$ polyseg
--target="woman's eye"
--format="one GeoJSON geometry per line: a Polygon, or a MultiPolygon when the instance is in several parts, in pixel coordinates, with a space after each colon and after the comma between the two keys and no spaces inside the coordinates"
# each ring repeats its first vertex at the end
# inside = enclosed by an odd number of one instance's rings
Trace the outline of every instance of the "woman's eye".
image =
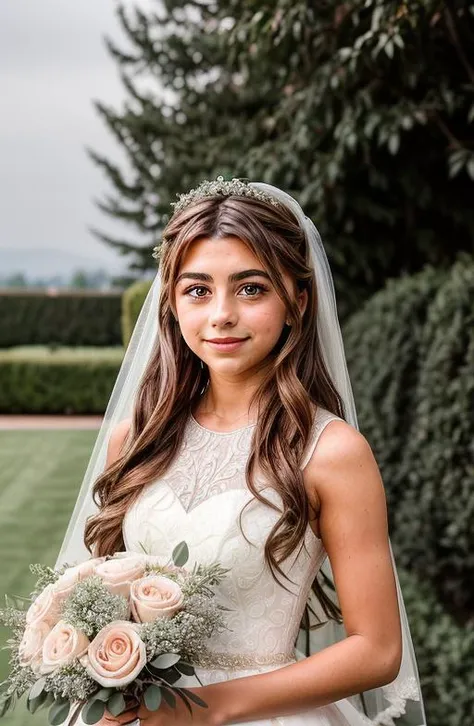
{"type": "MultiPolygon", "coordinates": [[[[241,289],[242,290],[250,288],[257,291],[252,294],[247,294],[243,297],[257,297],[261,293],[268,291],[263,285],[257,284],[245,284],[241,289]]],[[[205,290],[206,292],[207,288],[203,286],[195,286],[188,289],[185,293],[185,295],[188,295],[193,298],[201,298],[206,296],[198,294],[196,295],[191,295],[191,293],[200,290],[205,290]]]]}
{"type": "MultiPolygon", "coordinates": [[[[203,290],[207,289],[201,286],[196,286],[194,287],[189,289],[184,293],[187,295],[196,290],[203,290]]],[[[197,297],[203,297],[199,295],[198,295],[197,297]]],[[[196,297],[194,296],[190,295],[192,296],[190,297],[196,297]]]]}

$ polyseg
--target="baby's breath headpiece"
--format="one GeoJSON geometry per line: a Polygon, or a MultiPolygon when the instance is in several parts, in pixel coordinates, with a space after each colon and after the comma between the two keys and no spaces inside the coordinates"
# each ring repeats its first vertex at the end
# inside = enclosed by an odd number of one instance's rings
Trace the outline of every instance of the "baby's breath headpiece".
{"type": "MultiPolygon", "coordinates": [[[[234,178],[229,181],[224,180],[224,177],[220,175],[213,181],[205,180],[195,188],[186,193],[178,195],[178,201],[169,203],[173,210],[173,214],[175,214],[194,202],[207,197],[220,196],[240,196],[251,197],[270,204],[274,206],[282,206],[281,202],[271,195],[250,185],[248,179],[240,178],[234,178]]],[[[156,246],[153,250],[152,256],[157,259],[160,255],[160,246],[156,246]]]]}

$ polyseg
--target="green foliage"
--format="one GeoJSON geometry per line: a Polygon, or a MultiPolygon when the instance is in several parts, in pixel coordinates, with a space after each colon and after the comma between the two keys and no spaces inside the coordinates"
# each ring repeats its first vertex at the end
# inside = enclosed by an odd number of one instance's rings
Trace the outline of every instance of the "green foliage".
{"type": "Polygon", "coordinates": [[[128,345],[140,312],[144,302],[152,284],[152,280],[141,280],[135,282],[126,289],[122,297],[122,338],[125,349],[128,345]]]}
{"type": "Polygon", "coordinates": [[[0,348],[6,348],[22,345],[35,345],[112,346],[121,344],[120,325],[120,313],[121,297],[120,293],[94,293],[60,292],[56,295],[21,290],[16,292],[4,290],[0,296],[0,348]]]}
{"type": "Polygon", "coordinates": [[[416,275],[389,280],[384,288],[367,301],[346,323],[343,328],[346,357],[351,377],[360,425],[377,455],[377,460],[388,486],[387,500],[390,523],[392,527],[394,513],[405,488],[404,477],[400,477],[400,459],[407,446],[410,431],[415,412],[413,402],[423,360],[420,351],[421,340],[426,323],[427,310],[447,275],[445,271],[428,267],[416,275]]]}
{"type": "Polygon", "coordinates": [[[469,623],[465,626],[459,626],[438,601],[433,588],[427,583],[417,579],[402,569],[399,574],[418,665],[426,710],[427,722],[430,726],[456,726],[470,722],[474,711],[474,622],[469,623]]]}
{"type": "Polygon", "coordinates": [[[461,623],[473,618],[474,596],[472,585],[474,574],[474,499],[472,488],[474,469],[474,257],[463,254],[450,270],[443,272],[428,268],[416,276],[389,283],[385,290],[373,297],[344,327],[344,336],[349,367],[357,405],[360,428],[372,446],[381,470],[386,488],[392,540],[398,563],[429,581],[448,611],[461,623]]]}
{"type": "Polygon", "coordinates": [[[426,262],[438,267],[452,262],[459,249],[472,250],[474,235],[474,153],[472,123],[474,118],[473,3],[468,0],[441,5],[434,0],[401,3],[395,0],[362,0],[315,3],[308,0],[216,0],[211,4],[169,0],[149,10],[119,8],[119,17],[130,48],[125,51],[109,40],[108,48],[118,65],[129,97],[120,111],[97,102],[97,109],[117,141],[125,148],[129,164],[123,169],[97,152],[90,155],[106,174],[114,191],[100,205],[104,212],[127,222],[143,236],[144,246],[102,235],[102,239],[130,258],[132,270],[154,269],[151,251],[169,217],[171,201],[205,178],[238,176],[277,184],[296,196],[321,230],[333,269],[342,317],[383,285],[385,279],[420,270],[426,262]]]}
{"type": "Polygon", "coordinates": [[[474,610],[474,592],[472,586],[474,578],[474,331],[474,259],[463,256],[454,266],[429,308],[420,348],[421,366],[414,403],[414,418],[400,470],[400,479],[404,480],[405,493],[397,508],[395,522],[396,539],[401,553],[401,563],[421,573],[435,583],[440,596],[461,619],[472,618],[474,610]],[[400,546],[410,538],[410,546],[400,546]]]}
{"type": "Polygon", "coordinates": [[[93,350],[94,355],[86,355],[83,350],[53,352],[46,354],[40,349],[36,354],[33,349],[0,351],[0,414],[103,414],[105,410],[123,358],[123,348],[93,350]]]}

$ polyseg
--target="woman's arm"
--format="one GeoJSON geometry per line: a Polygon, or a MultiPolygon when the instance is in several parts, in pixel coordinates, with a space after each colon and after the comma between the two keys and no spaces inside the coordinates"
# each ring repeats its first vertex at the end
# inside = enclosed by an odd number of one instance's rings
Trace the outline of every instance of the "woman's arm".
{"type": "Polygon", "coordinates": [[[326,426],[305,472],[305,480],[320,499],[320,532],[333,572],[347,638],[303,660],[274,671],[204,686],[196,691],[207,701],[218,723],[227,724],[294,714],[313,707],[319,707],[360,692],[391,682],[398,673],[401,661],[401,628],[395,581],[390,555],[385,492],[378,467],[368,442],[355,428],[342,421],[333,421],[326,426]]]}

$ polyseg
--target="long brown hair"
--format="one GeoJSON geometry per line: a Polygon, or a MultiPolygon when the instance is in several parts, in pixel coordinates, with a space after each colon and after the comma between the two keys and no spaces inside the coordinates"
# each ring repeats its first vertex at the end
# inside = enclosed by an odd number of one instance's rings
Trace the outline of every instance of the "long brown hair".
{"type": "MultiPolygon", "coordinates": [[[[245,241],[271,277],[274,287],[285,303],[292,327],[285,327],[271,355],[272,362],[252,399],[258,414],[245,474],[249,490],[261,501],[276,509],[255,487],[252,476],[259,470],[282,498],[283,509],[265,544],[265,557],[275,579],[275,572],[285,575],[280,565],[303,541],[311,513],[299,463],[311,435],[314,407],[320,405],[344,419],[343,403],[331,380],[323,360],[316,323],[318,298],[313,269],[307,263],[307,243],[304,233],[292,212],[285,207],[271,205],[251,197],[221,196],[201,199],[173,215],[164,230],[160,253],[161,285],[158,315],[160,330],[139,387],[128,439],[121,456],[104,471],[94,483],[93,497],[101,510],[86,523],[84,542],[87,548],[98,557],[124,549],[122,525],[125,514],[138,497],[146,485],[164,474],[179,450],[187,421],[209,380],[209,370],[185,343],[176,320],[174,301],[175,282],[181,261],[189,246],[198,238],[233,236],[245,241]],[[304,315],[300,315],[296,300],[288,295],[281,271],[291,274],[297,291],[307,289],[308,300],[304,315]]],[[[340,610],[326,594],[316,578],[312,586],[327,616],[340,620],[340,610]]]]}

